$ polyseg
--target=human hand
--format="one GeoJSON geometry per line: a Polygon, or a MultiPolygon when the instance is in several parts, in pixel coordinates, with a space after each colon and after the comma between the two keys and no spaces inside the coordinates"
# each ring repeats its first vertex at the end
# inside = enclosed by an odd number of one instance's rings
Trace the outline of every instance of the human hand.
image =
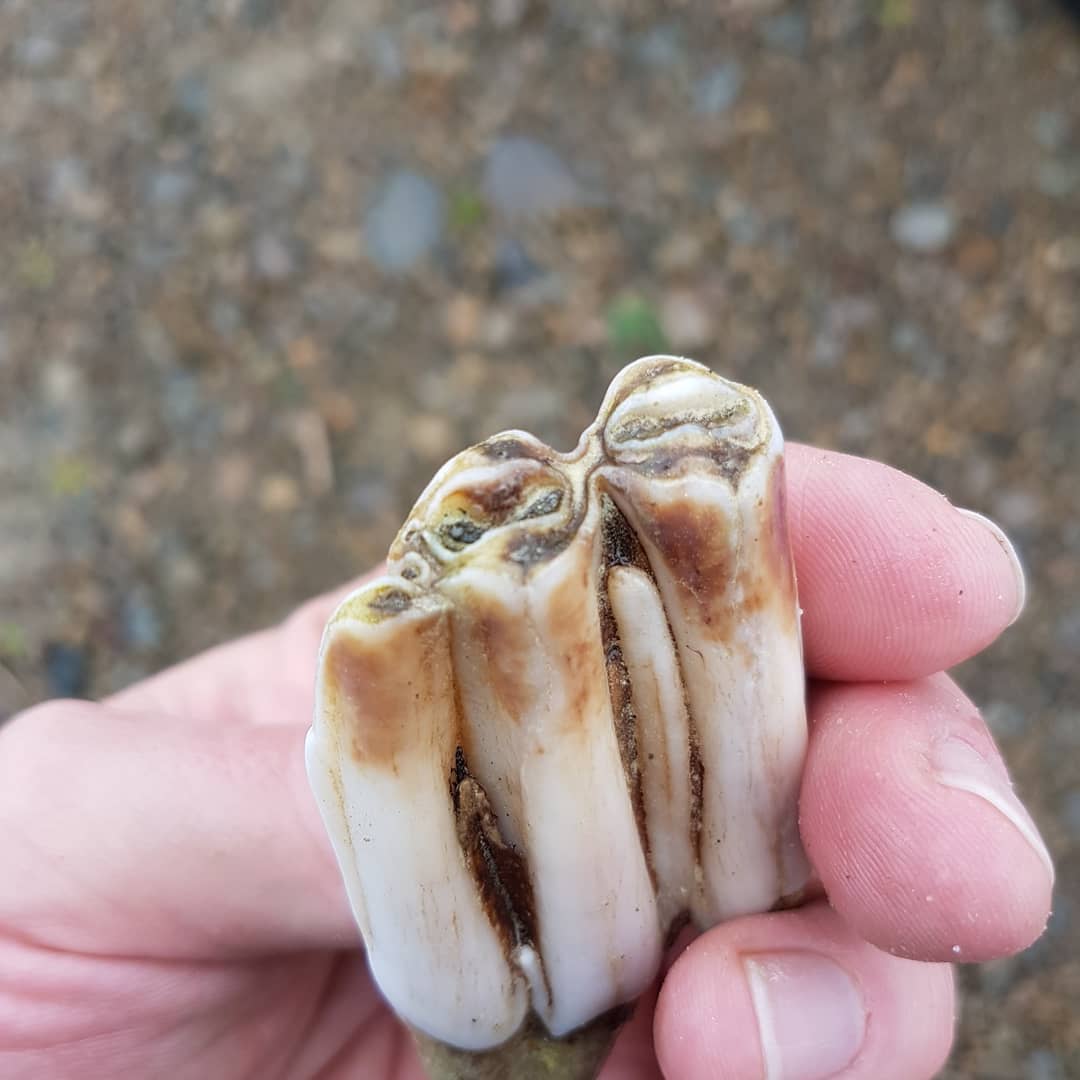
{"type": "MultiPolygon", "coordinates": [[[[1039,936],[1047,917],[1054,871],[1034,825],[1009,786],[1006,770],[978,713],[942,671],[989,645],[1024,602],[1022,577],[1005,539],[914,480],[876,463],[789,445],[787,475],[810,693],[811,742],[801,795],[802,836],[826,896],[798,910],[739,919],[706,932],[687,947],[620,1036],[603,1075],[605,1079],[818,1080],[916,1080],[933,1076],[949,1051],[953,1026],[952,961],[980,961],[1017,952],[1039,936]]],[[[311,718],[317,642],[340,593],[314,600],[278,627],[221,647],[100,703],[50,701],[16,717],[0,734],[0,1076],[36,1080],[111,1078],[363,1077],[367,1080],[420,1080],[420,1069],[406,1033],[382,1004],[368,976],[338,871],[305,777],[302,743],[311,718]]]]}

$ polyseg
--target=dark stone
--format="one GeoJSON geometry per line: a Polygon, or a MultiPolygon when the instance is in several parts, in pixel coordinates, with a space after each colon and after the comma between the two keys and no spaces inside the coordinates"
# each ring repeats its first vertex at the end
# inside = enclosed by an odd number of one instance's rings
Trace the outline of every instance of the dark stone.
{"type": "Polygon", "coordinates": [[[48,692],[51,697],[72,698],[85,696],[89,680],[89,659],[85,650],[78,646],[61,642],[47,642],[43,650],[43,665],[48,692]]]}

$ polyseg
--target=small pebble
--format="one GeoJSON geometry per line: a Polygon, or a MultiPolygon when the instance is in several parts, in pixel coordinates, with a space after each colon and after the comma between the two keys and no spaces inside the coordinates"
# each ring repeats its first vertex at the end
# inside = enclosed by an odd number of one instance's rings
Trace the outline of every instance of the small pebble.
{"type": "Polygon", "coordinates": [[[497,211],[509,218],[546,217],[580,205],[585,201],[582,189],[561,156],[547,144],[525,136],[507,136],[496,139],[491,145],[486,160],[483,185],[486,196],[497,211]]]}
{"type": "Polygon", "coordinates": [[[123,600],[121,608],[121,628],[123,640],[126,646],[137,652],[147,652],[155,650],[161,645],[163,634],[162,620],[157,608],[152,590],[144,585],[135,585],[123,600]]]}
{"type": "Polygon", "coordinates": [[[156,208],[170,209],[179,206],[195,191],[196,185],[195,179],[188,173],[170,168],[156,169],[150,174],[145,187],[147,198],[150,204],[156,208]]]}
{"type": "Polygon", "coordinates": [[[516,238],[504,237],[498,241],[493,264],[493,284],[497,292],[509,291],[527,286],[544,276],[545,272],[530,256],[524,247],[516,238]]]}
{"type": "Polygon", "coordinates": [[[1074,191],[1080,190],[1080,157],[1069,160],[1061,160],[1055,159],[1042,162],[1037,169],[1037,185],[1040,192],[1051,198],[1062,199],[1072,195],[1074,191]]]}
{"type": "Polygon", "coordinates": [[[49,37],[33,35],[16,41],[14,48],[14,59],[17,65],[27,72],[36,74],[44,72],[55,65],[62,53],[61,47],[56,41],[49,37]]]}
{"type": "Polygon", "coordinates": [[[698,80],[694,92],[694,105],[698,112],[707,115],[716,115],[727,111],[735,104],[740,95],[744,81],[743,70],[737,61],[728,61],[718,65],[698,80]]]}
{"type": "Polygon", "coordinates": [[[187,124],[197,126],[205,120],[209,112],[211,98],[209,83],[204,73],[195,71],[182,75],[173,86],[172,97],[172,107],[177,117],[187,124]]]}
{"type": "Polygon", "coordinates": [[[296,260],[292,246],[279,235],[272,233],[261,233],[256,237],[253,247],[252,259],[255,272],[258,277],[269,282],[281,282],[290,278],[296,270],[296,260]]]}
{"type": "Polygon", "coordinates": [[[300,491],[294,479],[286,473],[272,473],[264,478],[259,487],[258,501],[262,510],[273,513],[286,513],[295,509],[300,504],[300,491]]]}
{"type": "Polygon", "coordinates": [[[43,664],[47,689],[50,696],[66,698],[84,696],[89,682],[89,661],[86,651],[81,647],[67,643],[57,642],[49,642],[44,645],[43,656],[43,664]]]}
{"type": "Polygon", "coordinates": [[[1023,28],[1023,19],[1015,4],[1010,0],[986,0],[984,7],[984,19],[988,30],[995,36],[1001,39],[1008,39],[1016,37],[1023,28]]]}
{"type": "Polygon", "coordinates": [[[1024,1080],[1067,1080],[1067,1074],[1059,1056],[1053,1051],[1047,1048],[1042,1048],[1034,1051],[1026,1058],[1024,1080]]]}
{"type": "Polygon", "coordinates": [[[1070,121],[1068,113],[1061,109],[1041,109],[1035,113],[1030,122],[1031,131],[1038,144],[1046,151],[1053,152],[1062,149],[1067,143],[1070,130],[1070,121]]]}
{"type": "Polygon", "coordinates": [[[432,251],[442,236],[445,216],[445,201],[441,192],[425,175],[404,168],[391,175],[367,216],[365,230],[368,253],[380,269],[395,274],[411,270],[432,251]]]}
{"type": "Polygon", "coordinates": [[[934,254],[942,252],[952,239],[956,225],[952,211],[944,204],[932,202],[920,202],[906,205],[895,212],[891,220],[891,232],[896,243],[904,249],[921,254],[934,254]]]}
{"type": "Polygon", "coordinates": [[[664,24],[651,28],[638,38],[633,47],[633,52],[638,61],[646,66],[659,70],[669,69],[684,64],[686,57],[680,26],[673,24],[664,24]]]}
{"type": "Polygon", "coordinates": [[[807,12],[801,9],[784,12],[764,19],[758,29],[763,41],[770,48],[796,57],[804,55],[809,41],[810,26],[807,12]]]}

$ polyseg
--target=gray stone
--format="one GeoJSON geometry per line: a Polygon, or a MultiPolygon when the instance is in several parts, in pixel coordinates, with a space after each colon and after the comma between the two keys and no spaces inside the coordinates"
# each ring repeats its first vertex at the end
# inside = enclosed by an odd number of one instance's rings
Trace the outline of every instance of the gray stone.
{"type": "Polygon", "coordinates": [[[801,56],[805,54],[809,42],[810,30],[808,14],[804,9],[798,9],[784,12],[764,19],[759,26],[759,32],[763,41],[769,48],[795,56],[801,56]]]}
{"type": "Polygon", "coordinates": [[[62,53],[61,46],[53,39],[47,36],[31,35],[16,42],[13,50],[15,63],[24,70],[31,73],[42,73],[55,66],[62,53]]]}
{"type": "Polygon", "coordinates": [[[62,642],[50,642],[45,644],[42,658],[47,689],[50,696],[63,698],[80,697],[85,695],[89,679],[89,659],[85,650],[80,646],[62,642]]]}
{"type": "Polygon", "coordinates": [[[91,190],[91,182],[89,172],[85,163],[82,159],[74,157],[65,157],[57,160],[50,165],[47,186],[47,197],[53,205],[66,210],[77,204],[88,196],[91,190]]]}
{"type": "Polygon", "coordinates": [[[949,207],[942,203],[932,202],[913,202],[902,207],[895,212],[891,220],[891,232],[896,243],[904,249],[921,254],[936,254],[945,250],[953,237],[956,226],[955,218],[949,207]]]}
{"type": "Polygon", "coordinates": [[[494,275],[494,285],[497,291],[508,291],[528,286],[545,275],[544,269],[534,262],[520,242],[513,237],[502,237],[498,242],[495,254],[493,267],[494,275]]]}
{"type": "Polygon", "coordinates": [[[1070,131],[1070,119],[1068,113],[1061,109],[1041,109],[1034,114],[1030,122],[1030,129],[1035,140],[1043,149],[1051,152],[1059,150],[1065,146],[1068,140],[1070,131]]]}
{"type": "Polygon", "coordinates": [[[137,652],[146,652],[155,650],[160,646],[163,638],[163,622],[158,610],[152,590],[145,585],[137,584],[124,598],[121,607],[121,631],[124,643],[129,648],[137,652]]]}
{"type": "Polygon", "coordinates": [[[210,87],[206,76],[200,72],[189,72],[179,78],[173,88],[172,101],[173,107],[178,114],[190,123],[197,124],[202,122],[208,114],[211,101],[210,87]]]}
{"type": "Polygon", "coordinates": [[[716,115],[727,111],[734,105],[740,96],[744,80],[743,67],[736,61],[732,60],[721,63],[713,68],[697,81],[694,91],[694,106],[699,113],[707,115],[716,115]]]}
{"type": "Polygon", "coordinates": [[[403,168],[391,175],[368,213],[365,225],[365,236],[369,255],[380,269],[395,274],[411,270],[433,250],[442,236],[445,218],[445,200],[443,194],[425,175],[403,168]]]}
{"type": "Polygon", "coordinates": [[[169,209],[177,207],[186,201],[194,192],[196,185],[194,177],[187,172],[170,168],[155,169],[148,177],[145,187],[147,200],[153,207],[169,209]]]}
{"type": "Polygon", "coordinates": [[[1049,197],[1057,199],[1067,198],[1080,188],[1080,157],[1072,160],[1062,160],[1054,159],[1042,162],[1037,171],[1036,183],[1040,192],[1049,197]]]}
{"type": "Polygon", "coordinates": [[[1017,36],[1023,28],[1023,18],[1016,5],[1009,0],[987,0],[984,9],[984,17],[987,28],[994,36],[1003,39],[1008,39],[1017,36]]]}
{"type": "Polygon", "coordinates": [[[391,33],[383,28],[370,35],[366,40],[368,54],[375,71],[385,83],[398,83],[404,78],[406,71],[405,61],[400,47],[391,33]]]}
{"type": "Polygon", "coordinates": [[[486,160],[483,184],[485,194],[496,211],[509,218],[545,217],[580,205],[586,200],[580,185],[560,155],[548,145],[526,136],[507,136],[495,140],[490,147],[486,160]]]}
{"type": "Polygon", "coordinates": [[[279,235],[272,233],[262,233],[255,237],[252,252],[252,260],[254,271],[259,278],[271,282],[280,282],[289,279],[296,271],[297,261],[292,245],[279,235]]]}
{"type": "Polygon", "coordinates": [[[189,429],[199,415],[203,404],[198,380],[186,371],[178,371],[170,374],[164,382],[162,402],[164,415],[169,426],[178,430],[189,429]]]}
{"type": "Polygon", "coordinates": [[[1026,1059],[1024,1076],[1026,1080],[1068,1080],[1064,1065],[1058,1055],[1053,1051],[1047,1048],[1041,1048],[1032,1052],[1026,1059]]]}
{"type": "Polygon", "coordinates": [[[682,65],[686,59],[680,26],[674,24],[662,24],[651,28],[639,37],[634,44],[633,53],[638,61],[648,67],[660,70],[668,69],[682,65]]]}

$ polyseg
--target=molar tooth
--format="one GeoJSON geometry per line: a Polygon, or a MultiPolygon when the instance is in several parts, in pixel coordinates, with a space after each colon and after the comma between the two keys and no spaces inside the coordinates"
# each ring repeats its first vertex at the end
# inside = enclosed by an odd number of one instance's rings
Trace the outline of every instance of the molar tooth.
{"type": "MultiPolygon", "coordinates": [[[[754,392],[714,377],[724,401],[734,389],[745,397],[763,437],[760,446],[740,456],[735,470],[723,444],[715,456],[687,456],[676,469],[656,470],[651,459],[600,469],[611,495],[645,547],[677,644],[692,722],[699,738],[703,775],[702,814],[698,857],[706,890],[690,907],[695,921],[704,926],[742,914],[766,910],[803,887],[809,870],[798,840],[796,802],[806,744],[804,682],[794,579],[783,504],[782,439],[769,407],[754,392]]],[[[667,441],[654,451],[666,462],[673,446],[667,441]]]]}
{"type": "Polygon", "coordinates": [[[685,359],[651,356],[628,367],[614,379],[596,419],[569,454],[558,454],[523,432],[507,432],[459,454],[436,473],[390,549],[388,576],[346,600],[328,626],[320,664],[316,717],[308,745],[309,770],[381,990],[420,1034],[418,1044],[438,1079],[525,1074],[555,1061],[568,1079],[593,1075],[622,1010],[658,973],[664,934],[687,912],[702,927],[735,915],[767,910],[799,891],[809,872],[797,835],[796,798],[806,744],[803,672],[794,575],[786,531],[781,435],[761,396],[685,359]]]}
{"type": "Polygon", "coordinates": [[[418,592],[406,578],[386,577],[346,598],[328,625],[322,648],[316,720],[306,742],[308,771],[367,944],[370,967],[382,991],[400,1015],[430,1036],[472,1049],[501,1043],[520,1027],[527,1010],[526,986],[509,964],[501,928],[494,925],[462,856],[447,764],[454,761],[458,724],[444,601],[418,592]]]}

